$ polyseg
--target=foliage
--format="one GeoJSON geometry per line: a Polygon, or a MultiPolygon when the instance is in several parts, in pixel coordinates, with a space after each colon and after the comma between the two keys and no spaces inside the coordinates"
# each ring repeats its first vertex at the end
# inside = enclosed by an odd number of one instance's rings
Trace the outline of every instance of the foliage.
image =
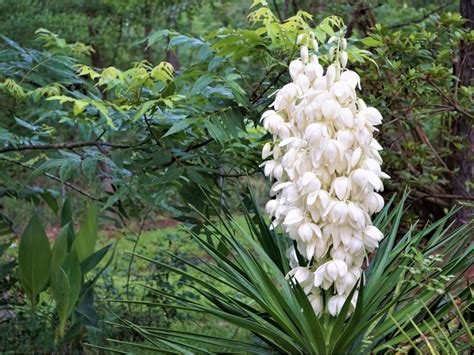
{"type": "Polygon", "coordinates": [[[82,332],[84,328],[93,327],[97,322],[96,315],[93,309],[94,285],[107,265],[93,275],[91,273],[98,265],[110,249],[111,244],[95,252],[97,228],[97,208],[93,204],[89,207],[87,217],[76,236],[74,231],[70,204],[67,199],[63,206],[61,214],[62,227],[51,250],[48,239],[41,224],[36,216],[32,218],[22,237],[19,247],[18,260],[21,284],[25,290],[35,313],[38,302],[38,297],[43,291],[48,290],[55,302],[55,310],[58,320],[56,331],[56,339],[59,346],[64,342],[70,342],[82,332]],[[66,330],[68,320],[70,324],[66,330]]]}
{"type": "MultiPolygon", "coordinates": [[[[193,58],[173,76],[167,62],[156,65],[142,60],[126,71],[111,67],[102,69],[80,64],[91,51],[90,47],[68,43],[46,30],[38,31],[38,41],[45,46],[42,50],[24,48],[5,38],[5,48],[0,54],[3,63],[0,68],[2,78],[0,108],[7,119],[2,121],[1,143],[5,148],[0,152],[2,163],[10,168],[2,178],[9,195],[18,195],[31,190],[14,177],[32,169],[31,179],[45,176],[96,200],[124,218],[137,216],[144,204],[165,208],[179,216],[187,211],[174,209],[189,200],[202,199],[196,186],[203,186],[215,192],[217,198],[226,193],[226,180],[257,172],[260,159],[257,154],[264,133],[253,127],[268,103],[273,89],[286,80],[287,64],[296,55],[296,35],[312,32],[321,43],[343,25],[338,17],[328,17],[312,30],[310,14],[302,11],[282,23],[270,9],[256,2],[249,16],[251,28],[225,28],[214,31],[202,38],[167,30],[152,31],[147,39],[148,49],[166,44],[167,51],[174,51],[193,58]]],[[[360,41],[350,39],[348,50],[350,62],[365,63],[362,87],[368,99],[382,109],[385,119],[380,139],[391,149],[384,157],[393,182],[388,189],[401,191],[406,185],[416,190],[412,195],[432,203],[417,209],[425,217],[442,215],[442,208],[451,206],[452,198],[445,200],[442,196],[450,196],[457,168],[448,157],[464,146],[465,142],[453,129],[459,113],[469,114],[470,89],[458,85],[452,66],[460,40],[471,41],[473,37],[459,27],[462,22],[459,15],[432,17],[418,25],[404,26],[394,31],[378,25],[370,36],[360,41]],[[374,57],[359,46],[375,49],[374,57]]],[[[60,194],[36,191],[37,197],[57,198],[60,194]]],[[[327,61],[327,48],[323,47],[318,51],[322,62],[327,61]]]]}
{"type": "Polygon", "coordinates": [[[419,213],[439,215],[439,210],[451,204],[442,198],[453,190],[453,185],[462,184],[456,177],[458,168],[452,158],[469,143],[456,129],[456,121],[461,119],[459,115],[466,115],[472,123],[474,117],[471,106],[473,91],[472,87],[462,86],[457,76],[460,66],[458,49],[462,40],[468,44],[474,42],[473,33],[459,27],[465,21],[458,14],[433,15],[424,23],[405,27],[394,31],[384,26],[376,25],[369,37],[360,40],[363,44],[374,51],[374,59],[380,67],[371,69],[367,68],[361,69],[364,73],[362,85],[363,90],[368,99],[379,107],[386,120],[381,129],[381,145],[390,149],[385,151],[384,157],[392,179],[390,190],[401,190],[407,186],[414,190],[413,197],[421,200],[418,208],[419,213]],[[422,205],[426,201],[434,203],[432,208],[422,205]]]}
{"type": "Polygon", "coordinates": [[[0,222],[0,285],[2,285],[2,290],[8,290],[8,286],[11,281],[7,279],[9,279],[16,264],[16,260],[8,260],[7,256],[7,252],[13,243],[13,238],[11,238],[11,222],[3,218],[0,222]]]}
{"type": "MultiPolygon", "coordinates": [[[[146,41],[149,48],[166,43],[167,50],[189,55],[191,61],[173,75],[171,65],[164,61],[157,65],[142,60],[126,71],[111,67],[100,69],[81,64],[90,47],[67,43],[48,31],[40,30],[37,39],[47,47],[42,50],[26,49],[6,38],[6,47],[0,54],[3,60],[0,73],[3,78],[1,108],[8,119],[3,121],[0,139],[5,148],[0,152],[2,164],[14,169],[4,175],[4,182],[10,195],[20,195],[26,188],[13,177],[32,169],[31,179],[44,176],[99,202],[123,218],[137,216],[143,205],[161,206],[176,215],[186,214],[185,201],[202,199],[197,185],[215,192],[215,199],[226,195],[226,180],[257,172],[260,159],[257,154],[265,134],[254,127],[262,111],[270,103],[272,90],[286,80],[287,64],[296,54],[296,37],[301,33],[308,40],[310,31],[321,42],[341,29],[342,23],[338,17],[328,17],[313,29],[310,14],[302,10],[282,23],[268,7],[257,1],[249,14],[250,28],[225,28],[214,31],[202,38],[181,34],[173,30],[161,30],[150,33],[146,41]]],[[[382,109],[386,118],[380,138],[392,150],[385,155],[387,169],[393,178],[390,190],[401,190],[407,185],[415,189],[414,196],[435,203],[418,210],[425,217],[442,215],[441,207],[450,207],[453,198],[444,201],[443,196],[449,196],[457,170],[447,157],[463,147],[463,138],[451,129],[459,113],[469,114],[470,89],[459,86],[451,66],[460,40],[472,41],[471,35],[459,27],[462,22],[458,15],[445,15],[394,31],[378,25],[370,36],[360,41],[350,39],[348,49],[349,61],[365,65],[362,86],[368,99],[382,109]],[[375,57],[359,46],[375,49],[375,57]]],[[[324,46],[318,50],[321,60],[327,61],[329,49],[324,46]]],[[[52,192],[49,200],[58,196],[52,192]]]]}
{"type": "Polygon", "coordinates": [[[211,4],[201,0],[186,0],[172,1],[102,0],[93,2],[82,0],[48,2],[40,1],[23,1],[5,0],[0,3],[0,16],[1,20],[0,33],[28,47],[34,45],[34,33],[39,28],[46,28],[58,34],[69,42],[79,41],[90,45],[94,50],[87,60],[87,64],[100,67],[114,65],[120,68],[125,68],[132,62],[141,61],[146,54],[148,60],[162,56],[166,52],[161,48],[155,48],[145,51],[145,47],[140,41],[159,26],[176,29],[185,28],[195,32],[204,26],[202,17],[219,11],[222,15],[218,18],[223,22],[217,22],[213,26],[219,26],[229,21],[235,22],[234,17],[244,18],[243,14],[238,14],[239,7],[228,0],[215,1],[211,4]],[[228,8],[234,7],[233,16],[227,15],[225,11],[220,9],[221,6],[228,8]]]}
{"type": "MultiPolygon", "coordinates": [[[[8,154],[9,148],[5,148],[3,161],[34,171],[33,176],[44,175],[69,187],[127,216],[127,211],[121,206],[121,201],[137,206],[144,203],[166,206],[166,199],[174,195],[177,187],[188,186],[182,194],[193,193],[190,184],[213,185],[213,179],[225,173],[224,164],[233,170],[236,165],[234,159],[242,160],[241,156],[252,156],[251,136],[242,136],[246,130],[240,114],[246,110],[235,101],[235,95],[242,90],[235,81],[238,76],[222,69],[214,75],[204,75],[194,85],[194,78],[202,72],[193,72],[171,81],[172,67],[165,62],[153,67],[143,61],[125,72],[112,67],[99,72],[82,64],[76,73],[73,67],[75,59],[47,51],[25,50],[12,41],[6,41],[12,47],[2,53],[11,60],[4,64],[3,75],[8,77],[3,85],[6,115],[11,118],[2,136],[7,147],[25,146],[27,153],[24,160],[17,154],[8,154]],[[93,194],[86,192],[69,181],[80,176],[90,179],[93,194]],[[76,129],[82,142],[46,146],[50,141],[58,138],[67,140],[76,129]],[[228,149],[217,154],[226,144],[228,149]],[[59,177],[50,173],[59,170],[59,177]],[[115,143],[116,138],[126,143],[115,143]],[[48,98],[37,102],[43,95],[48,98]],[[100,197],[91,197],[98,192],[100,197]],[[36,82],[39,77],[43,82],[36,82]]],[[[12,194],[20,188],[14,179],[6,176],[5,182],[12,194]]],[[[138,214],[135,206],[131,216],[138,214]]],[[[241,169],[246,169],[245,165],[239,164],[241,169]]],[[[249,167],[254,165],[249,158],[249,167]]]]}
{"type": "MultiPolygon", "coordinates": [[[[260,142],[264,134],[254,126],[268,101],[266,97],[286,71],[286,62],[296,54],[296,38],[301,33],[307,42],[311,31],[321,42],[343,26],[337,17],[329,17],[313,30],[306,21],[311,15],[302,12],[282,23],[278,21],[268,7],[258,7],[249,16],[253,29],[227,29],[216,31],[203,40],[182,35],[172,31],[159,31],[148,36],[149,47],[168,37],[170,50],[188,50],[195,55],[195,61],[173,77],[171,64],[163,62],[155,66],[145,60],[124,71],[111,67],[100,70],[81,64],[69,54],[88,52],[88,47],[68,44],[45,30],[39,32],[40,40],[47,43],[48,49],[42,51],[26,49],[6,38],[7,48],[1,53],[6,60],[0,71],[4,79],[2,90],[5,115],[9,118],[4,124],[2,162],[33,171],[31,177],[45,176],[62,183],[67,187],[103,204],[107,208],[125,218],[137,215],[144,204],[165,208],[178,214],[179,202],[202,199],[197,185],[215,192],[216,199],[225,194],[224,179],[254,174],[258,169],[260,142]],[[85,190],[74,183],[79,178],[89,180],[89,188],[85,190]],[[254,88],[255,76],[250,69],[259,66],[260,83],[254,88]],[[250,68],[246,63],[252,57],[254,62],[250,68]],[[275,76],[267,82],[269,75],[275,76]]],[[[366,51],[350,45],[348,51],[350,60],[362,61],[369,58],[366,51]]],[[[5,183],[12,194],[22,188],[7,174],[5,183]]],[[[321,59],[328,58],[327,48],[321,48],[321,59]]]]}
{"type": "Polygon", "coordinates": [[[422,323],[425,327],[423,330],[415,324],[412,319],[409,319],[410,324],[406,326],[412,326],[417,331],[410,334],[403,332],[402,326],[397,324],[397,327],[403,335],[403,339],[419,352],[424,352],[437,353],[437,349],[447,353],[452,352],[456,353],[469,351],[469,348],[462,343],[472,344],[474,340],[472,333],[472,325],[469,325],[468,317],[472,310],[472,292],[471,294],[471,300],[468,306],[464,307],[465,311],[462,310],[457,303],[460,300],[456,300],[450,295],[447,301],[455,312],[455,316],[454,320],[447,317],[441,320],[437,319],[425,305],[422,305],[432,320],[432,324],[427,324],[426,320],[422,323]],[[420,345],[414,345],[410,337],[416,336],[419,341],[420,345]]]}
{"type": "MultiPolygon", "coordinates": [[[[454,230],[449,222],[454,212],[416,232],[415,226],[404,232],[398,230],[405,211],[406,194],[401,203],[394,205],[392,200],[376,219],[376,224],[388,234],[367,270],[365,285],[359,289],[359,298],[354,314],[348,315],[350,296],[339,316],[335,318],[327,316],[318,319],[302,289],[284,278],[289,267],[284,254],[286,249],[283,237],[268,228],[254,201],[244,212],[247,218],[246,229],[239,225],[228,210],[219,220],[212,221],[203,216],[205,235],[189,231],[194,239],[212,258],[213,263],[197,266],[187,262],[188,270],[184,271],[162,262],[146,258],[150,262],[186,277],[200,286],[195,289],[205,301],[200,302],[157,290],[155,291],[174,301],[170,308],[210,314],[251,331],[261,339],[261,343],[238,342],[227,339],[214,338],[204,335],[143,326],[127,322],[130,328],[149,342],[156,351],[170,348],[175,351],[205,351],[205,344],[225,346],[231,351],[245,351],[255,353],[270,351],[294,353],[359,353],[376,352],[408,346],[418,351],[429,345],[424,334],[431,334],[440,323],[451,321],[452,298],[456,298],[461,305],[460,314],[466,310],[466,301],[472,298],[470,289],[461,286],[465,281],[461,275],[470,265],[472,246],[466,248],[473,226],[469,224],[454,230]],[[443,253],[443,265],[438,268],[420,269],[409,251],[414,249],[419,250],[423,258],[429,258],[435,253],[443,253]],[[423,274],[423,281],[415,284],[410,282],[414,276],[409,270],[413,267],[423,274]],[[432,279],[445,282],[441,293],[429,287],[432,279]],[[234,293],[222,292],[215,282],[232,289],[234,293]],[[188,340],[199,340],[201,347],[187,345],[188,340]],[[397,243],[397,235],[403,235],[397,243]]],[[[459,353],[471,346],[460,337],[471,332],[464,324],[459,330],[453,323],[449,326],[451,343],[459,353]]],[[[464,323],[462,315],[457,321],[464,323]]]]}

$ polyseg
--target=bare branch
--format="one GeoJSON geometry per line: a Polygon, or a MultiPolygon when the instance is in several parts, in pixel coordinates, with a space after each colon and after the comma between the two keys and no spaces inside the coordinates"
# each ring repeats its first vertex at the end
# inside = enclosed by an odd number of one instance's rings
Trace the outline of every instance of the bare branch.
{"type": "Polygon", "coordinates": [[[450,0],[450,1],[443,5],[437,8],[423,16],[423,17],[409,21],[396,24],[388,27],[390,29],[395,29],[410,25],[419,23],[423,21],[432,15],[436,13],[453,4],[454,0],[450,0]]]}
{"type": "Polygon", "coordinates": [[[202,142],[194,144],[189,145],[185,150],[185,152],[190,152],[190,151],[198,149],[212,142],[213,140],[213,138],[210,138],[202,142]]]}
{"type": "MultiPolygon", "coordinates": [[[[102,202],[102,200],[92,195],[86,191],[77,186],[73,184],[68,182],[64,182],[58,177],[52,174],[48,173],[44,173],[44,176],[48,177],[48,178],[61,183],[65,185],[67,187],[81,194],[94,201],[101,202],[102,202]]],[[[4,157],[0,157],[0,160],[2,160],[9,163],[17,165],[30,170],[35,170],[35,168],[26,164],[10,159],[4,157]]]]}
{"type": "Polygon", "coordinates": [[[109,147],[122,149],[126,149],[136,147],[135,145],[114,143],[103,142],[97,141],[89,141],[85,142],[58,143],[54,144],[39,144],[23,145],[9,146],[0,148],[0,153],[3,153],[15,151],[36,150],[50,150],[71,149],[85,147],[89,146],[102,147],[109,147]]]}
{"type": "Polygon", "coordinates": [[[471,119],[474,119],[474,115],[466,111],[461,107],[460,107],[458,102],[453,98],[451,98],[443,92],[444,91],[431,80],[428,79],[428,81],[444,99],[445,100],[447,104],[451,105],[453,109],[471,119]]]}
{"type": "Polygon", "coordinates": [[[275,85],[280,78],[287,70],[286,67],[284,70],[280,71],[280,72],[270,83],[256,98],[252,99],[251,103],[255,103],[264,96],[267,91],[270,90],[273,85],[275,85]]]}
{"type": "Polygon", "coordinates": [[[438,198],[445,199],[464,200],[474,200],[474,196],[467,196],[452,194],[429,194],[420,193],[422,199],[423,198],[438,198]]]}
{"type": "Polygon", "coordinates": [[[161,145],[160,141],[154,132],[152,128],[148,118],[146,114],[144,114],[144,121],[146,125],[147,129],[155,141],[158,146],[162,146],[161,145]]]}

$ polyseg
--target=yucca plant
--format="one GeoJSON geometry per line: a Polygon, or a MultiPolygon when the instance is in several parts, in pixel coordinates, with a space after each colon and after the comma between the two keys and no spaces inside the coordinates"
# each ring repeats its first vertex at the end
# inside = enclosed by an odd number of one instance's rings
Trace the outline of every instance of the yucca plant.
{"type": "MultiPolygon", "coordinates": [[[[457,305],[458,299],[456,301],[450,294],[448,303],[451,302],[451,307],[450,314],[442,319],[438,319],[434,316],[426,305],[423,304],[432,321],[431,325],[425,320],[423,320],[424,329],[423,330],[410,318],[404,322],[408,325],[413,326],[413,329],[409,335],[402,329],[406,328],[397,324],[397,327],[403,335],[391,343],[399,343],[402,337],[407,343],[406,350],[413,348],[417,353],[430,353],[434,354],[441,353],[446,354],[451,353],[456,354],[465,352],[469,354],[469,348],[474,343],[474,339],[472,333],[472,326],[464,314],[472,311],[472,299],[470,302],[470,310],[465,304],[462,308],[457,305]],[[418,340],[415,344],[414,338],[418,340]],[[465,313],[462,309],[466,310],[465,313]]],[[[394,348],[387,344],[386,348],[394,348]]]]}
{"type": "Polygon", "coordinates": [[[462,275],[472,263],[472,245],[468,244],[473,231],[472,224],[454,228],[452,221],[454,210],[440,220],[420,228],[414,225],[407,231],[399,230],[405,211],[406,193],[397,204],[392,197],[373,223],[387,235],[365,272],[366,277],[352,291],[359,287],[359,295],[354,312],[349,314],[351,296],[345,303],[337,318],[326,314],[318,318],[302,288],[286,277],[289,267],[285,252],[287,248],[287,238],[268,228],[269,224],[260,213],[255,199],[250,192],[250,203],[242,204],[246,225],[241,225],[228,211],[224,211],[219,220],[211,221],[201,214],[203,232],[188,231],[194,240],[212,258],[212,262],[196,265],[186,260],[180,260],[188,266],[186,270],[178,269],[157,260],[143,258],[159,267],[182,275],[201,296],[203,300],[188,299],[157,289],[153,291],[170,299],[171,304],[154,304],[157,306],[211,315],[254,333],[255,337],[246,341],[226,339],[190,332],[142,326],[125,321],[121,326],[126,326],[141,335],[147,344],[133,344],[148,350],[179,352],[183,353],[208,352],[215,347],[233,352],[262,353],[268,352],[322,354],[386,352],[394,349],[405,351],[412,349],[418,352],[467,351],[472,341],[471,327],[463,316],[472,299],[472,294],[462,275]]]}

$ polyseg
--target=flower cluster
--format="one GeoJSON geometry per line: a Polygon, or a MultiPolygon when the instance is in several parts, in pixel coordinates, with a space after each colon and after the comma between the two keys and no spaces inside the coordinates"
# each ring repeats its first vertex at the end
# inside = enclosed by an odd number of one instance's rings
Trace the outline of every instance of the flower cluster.
{"type": "MultiPolygon", "coordinates": [[[[276,180],[270,192],[275,198],[266,203],[266,211],[274,218],[273,227],[280,225],[294,242],[287,254],[292,269],[288,274],[302,286],[318,316],[326,310],[333,316],[338,314],[348,296],[361,276],[363,263],[369,253],[377,247],[383,235],[371,222],[371,215],[381,210],[384,204],[383,198],[376,192],[383,190],[382,179],[389,177],[381,171],[380,144],[372,137],[376,126],[382,122],[382,117],[378,110],[365,104],[356,94],[356,88],[361,86],[359,74],[345,68],[347,61],[344,38],[338,42],[337,52],[331,53],[335,60],[325,71],[315,54],[309,54],[306,45],[301,48],[301,58],[290,63],[289,70],[292,80],[278,91],[272,110],[266,111],[262,117],[264,126],[273,136],[273,141],[263,146],[262,159],[272,158],[263,163],[265,175],[276,180]],[[305,266],[298,263],[297,252],[305,261],[305,266]],[[321,297],[324,291],[328,297],[321,297]]],[[[357,291],[352,300],[353,307],[357,297],[357,291]]]]}

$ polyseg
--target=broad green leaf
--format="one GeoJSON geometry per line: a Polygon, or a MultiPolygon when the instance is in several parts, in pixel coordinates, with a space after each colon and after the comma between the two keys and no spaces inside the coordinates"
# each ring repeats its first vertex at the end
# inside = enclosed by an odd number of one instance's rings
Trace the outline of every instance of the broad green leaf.
{"type": "Polygon", "coordinates": [[[210,136],[220,143],[223,144],[227,139],[227,135],[222,124],[221,123],[218,118],[212,118],[205,121],[204,125],[209,132],[210,136]]]}
{"type": "Polygon", "coordinates": [[[36,307],[37,298],[40,292],[44,289],[48,282],[50,276],[51,258],[51,252],[49,242],[44,230],[37,216],[33,216],[24,232],[20,242],[18,259],[20,274],[20,280],[34,308],[36,307]]]}
{"type": "Polygon", "coordinates": [[[154,79],[161,81],[165,81],[172,80],[173,78],[174,67],[170,63],[166,62],[162,62],[154,68],[152,70],[150,74],[154,79]]]}
{"type": "Polygon", "coordinates": [[[59,172],[60,178],[63,183],[70,179],[72,177],[76,175],[80,172],[80,166],[82,161],[80,159],[76,159],[72,158],[74,159],[68,159],[63,162],[60,167],[59,172]]]}
{"type": "Polygon", "coordinates": [[[83,275],[92,270],[96,267],[107,253],[112,246],[114,244],[109,244],[91,255],[81,262],[81,271],[83,275]]]}
{"type": "Polygon", "coordinates": [[[68,236],[70,224],[68,223],[62,227],[55,241],[54,245],[52,249],[51,260],[51,279],[53,279],[59,271],[61,266],[63,263],[68,253],[68,236]]]}
{"type": "Polygon", "coordinates": [[[100,78],[100,74],[95,71],[90,67],[86,65],[77,65],[78,71],[78,75],[90,76],[90,78],[94,80],[95,79],[100,78]]]}
{"type": "Polygon", "coordinates": [[[95,178],[95,174],[97,170],[98,160],[92,157],[88,157],[81,161],[81,169],[85,176],[89,178],[95,178]]]}
{"type": "Polygon", "coordinates": [[[69,302],[70,290],[70,285],[69,278],[66,271],[61,267],[51,280],[51,293],[56,304],[56,312],[58,313],[59,321],[59,333],[64,334],[65,325],[68,317],[69,302]]]}
{"type": "Polygon", "coordinates": [[[30,177],[36,177],[46,173],[47,172],[53,169],[60,167],[68,162],[68,159],[64,158],[59,158],[57,159],[49,159],[44,162],[30,174],[30,177]]]}
{"type": "Polygon", "coordinates": [[[45,190],[41,195],[41,196],[52,210],[55,213],[57,213],[59,208],[57,202],[56,198],[57,194],[53,194],[51,191],[45,190]]]}
{"type": "Polygon", "coordinates": [[[97,237],[98,219],[98,209],[95,204],[91,204],[88,209],[86,219],[82,224],[79,232],[76,237],[74,241],[73,248],[75,249],[80,262],[84,261],[88,257],[93,253],[95,246],[97,237]]]}
{"type": "Polygon", "coordinates": [[[62,207],[61,214],[61,225],[62,227],[68,224],[68,251],[72,248],[75,237],[72,218],[72,209],[71,204],[69,198],[67,198],[64,202],[62,207]]]}
{"type": "Polygon", "coordinates": [[[46,99],[46,100],[51,101],[59,101],[60,104],[64,104],[66,102],[73,102],[77,101],[73,98],[62,95],[58,96],[53,96],[46,99]]]}
{"type": "Polygon", "coordinates": [[[64,226],[72,222],[72,210],[71,203],[69,199],[70,198],[66,198],[63,203],[63,204],[61,212],[61,226],[64,226]]]}
{"type": "Polygon", "coordinates": [[[146,101],[135,113],[132,118],[132,121],[135,121],[139,119],[151,109],[157,102],[157,100],[149,100],[151,101],[146,101]]]}
{"type": "Polygon", "coordinates": [[[105,118],[108,125],[112,128],[116,128],[116,126],[113,121],[111,117],[107,108],[104,103],[97,101],[91,101],[91,103],[105,118]]]}
{"type": "Polygon", "coordinates": [[[60,339],[64,337],[65,328],[66,322],[74,309],[80,294],[81,288],[81,279],[82,279],[79,261],[75,252],[71,251],[65,259],[59,270],[51,280],[51,292],[56,302],[56,310],[58,313],[60,323],[59,324],[59,333],[60,339]]]}

